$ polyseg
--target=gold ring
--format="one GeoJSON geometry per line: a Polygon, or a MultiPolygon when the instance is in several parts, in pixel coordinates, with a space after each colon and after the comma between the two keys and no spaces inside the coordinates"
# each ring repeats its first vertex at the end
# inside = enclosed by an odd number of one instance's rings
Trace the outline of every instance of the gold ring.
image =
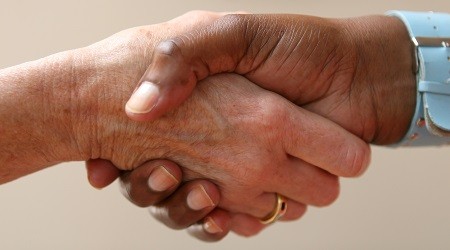
{"type": "Polygon", "coordinates": [[[287,208],[287,204],[284,198],[284,197],[277,193],[276,194],[277,200],[276,205],[273,211],[265,217],[261,219],[260,220],[261,223],[265,225],[273,223],[282,217],[286,212],[287,208]]]}

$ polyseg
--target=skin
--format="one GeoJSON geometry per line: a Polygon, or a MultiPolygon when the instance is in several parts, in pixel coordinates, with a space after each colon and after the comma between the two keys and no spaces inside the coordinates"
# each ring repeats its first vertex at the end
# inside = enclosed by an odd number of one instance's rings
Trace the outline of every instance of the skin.
{"type": "Polygon", "coordinates": [[[196,90],[184,105],[151,123],[142,123],[131,121],[124,115],[125,100],[131,95],[135,84],[144,73],[157,43],[188,28],[212,20],[210,15],[206,18],[177,19],[163,24],[136,28],[124,31],[105,40],[85,48],[64,52],[36,61],[5,69],[0,71],[0,89],[2,94],[0,109],[1,132],[0,153],[0,184],[62,162],[95,159],[105,159],[124,170],[131,170],[152,159],[169,159],[183,166],[183,180],[208,179],[220,188],[221,196],[220,201],[211,195],[212,205],[234,213],[244,221],[247,216],[262,217],[272,210],[275,192],[285,195],[290,208],[288,218],[295,218],[304,213],[307,204],[321,206],[329,204],[336,199],[339,189],[337,177],[328,172],[333,172],[348,176],[359,175],[368,165],[370,154],[368,145],[358,138],[327,119],[300,108],[276,94],[258,87],[241,76],[233,75],[219,75],[206,80],[196,90]]]}
{"type": "MultiPolygon", "coordinates": [[[[262,87],[280,94],[296,104],[332,120],[347,129],[367,142],[379,144],[390,144],[400,140],[409,126],[415,105],[415,87],[413,49],[406,30],[401,21],[391,17],[375,16],[347,19],[327,19],[296,15],[229,15],[219,19],[209,26],[199,28],[171,38],[158,45],[149,68],[140,82],[154,85],[158,91],[151,97],[157,104],[148,113],[137,110],[129,103],[127,107],[127,113],[134,121],[153,120],[183,102],[191,93],[198,81],[221,72],[232,72],[240,74],[262,87]]],[[[162,221],[168,224],[173,223],[169,217],[162,221]]],[[[332,172],[339,175],[343,173],[332,172]]]]}
{"type": "Polygon", "coordinates": [[[371,16],[349,19],[329,19],[298,15],[226,15],[205,28],[196,29],[161,42],[156,49],[149,68],[141,81],[151,83],[157,90],[156,104],[150,112],[134,113],[128,102],[127,111],[130,118],[137,120],[152,120],[183,102],[190,94],[199,80],[221,72],[233,72],[244,76],[255,84],[284,96],[296,104],[332,120],[364,140],[375,144],[391,144],[400,140],[408,129],[415,105],[415,87],[413,49],[409,36],[402,22],[396,18],[384,16],[371,16]]]}

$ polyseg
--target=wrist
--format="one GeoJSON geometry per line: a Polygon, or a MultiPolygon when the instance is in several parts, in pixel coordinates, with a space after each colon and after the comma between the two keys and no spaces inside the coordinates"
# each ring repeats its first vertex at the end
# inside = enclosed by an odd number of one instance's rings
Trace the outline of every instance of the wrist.
{"type": "MultiPolygon", "coordinates": [[[[95,85],[94,82],[86,82],[80,64],[80,59],[90,61],[89,57],[82,53],[83,49],[77,49],[56,54],[43,59],[43,67],[42,72],[45,72],[44,77],[42,82],[44,91],[43,98],[47,100],[45,104],[51,116],[48,126],[54,130],[51,132],[55,134],[55,140],[59,141],[61,148],[60,153],[56,155],[56,160],[60,162],[69,161],[78,161],[91,159],[93,144],[96,141],[94,131],[96,110],[94,103],[90,99],[95,100],[96,92],[87,93],[93,89],[86,89],[85,86],[90,84],[95,85]]],[[[89,70],[94,70],[94,67],[89,70]]]]}
{"type": "Polygon", "coordinates": [[[61,86],[69,83],[71,56],[65,52],[53,56],[5,69],[0,71],[0,87],[2,95],[0,99],[0,131],[2,139],[0,141],[0,159],[2,171],[0,182],[5,182],[58,163],[65,161],[80,159],[72,138],[72,128],[68,119],[72,112],[64,100],[70,93],[67,87],[63,88],[61,86]],[[7,176],[2,175],[7,172],[7,176]]]}
{"type": "Polygon", "coordinates": [[[346,29],[353,45],[356,49],[357,60],[354,80],[352,84],[354,88],[362,91],[353,91],[361,96],[361,106],[370,106],[373,111],[366,114],[365,120],[368,124],[372,124],[370,133],[371,137],[369,141],[376,144],[391,144],[400,140],[407,132],[415,109],[416,95],[416,86],[414,72],[414,49],[405,26],[401,21],[393,17],[381,16],[372,16],[348,20],[346,29]]]}
{"type": "Polygon", "coordinates": [[[160,122],[146,123],[140,123],[129,120],[124,109],[126,102],[146,68],[146,64],[142,63],[140,50],[135,48],[124,48],[122,43],[118,43],[119,49],[114,46],[107,47],[101,42],[85,48],[74,51],[74,76],[73,80],[75,89],[76,97],[72,106],[74,121],[74,137],[80,149],[81,160],[94,159],[100,158],[109,160],[122,169],[131,169],[151,158],[161,158],[163,154],[162,150],[155,145],[162,147],[161,137],[158,133],[160,122]]]}

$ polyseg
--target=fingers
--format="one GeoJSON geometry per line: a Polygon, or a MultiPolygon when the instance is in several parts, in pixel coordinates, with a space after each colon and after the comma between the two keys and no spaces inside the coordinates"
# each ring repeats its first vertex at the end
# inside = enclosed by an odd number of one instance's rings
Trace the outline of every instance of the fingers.
{"type": "Polygon", "coordinates": [[[132,203],[142,207],[153,206],[149,208],[150,213],[158,220],[170,228],[179,229],[190,227],[190,233],[195,237],[204,241],[218,241],[227,235],[230,230],[229,219],[228,213],[219,209],[215,209],[220,199],[220,193],[217,187],[213,183],[203,180],[195,180],[178,187],[182,174],[180,168],[175,164],[169,161],[163,160],[156,160],[144,164],[132,171],[121,176],[121,182],[123,193],[132,203]]]}
{"type": "MultiPolygon", "coordinates": [[[[242,213],[233,213],[230,220],[231,230],[235,233],[241,236],[248,237],[256,235],[269,225],[264,225],[260,222],[259,218],[242,213]]],[[[303,204],[287,199],[286,202],[287,206],[286,213],[278,221],[292,221],[300,219],[304,215],[307,210],[307,206],[303,204]]]]}
{"type": "Polygon", "coordinates": [[[228,234],[231,229],[231,218],[230,213],[222,209],[216,208],[202,220],[198,223],[193,225],[188,228],[188,231],[190,235],[203,241],[210,242],[218,241],[224,238],[228,234]]]}
{"type": "Polygon", "coordinates": [[[194,180],[185,184],[169,197],[165,200],[153,207],[149,209],[151,214],[158,220],[167,226],[174,229],[184,229],[199,221],[209,214],[217,205],[220,199],[220,193],[217,187],[213,183],[203,180],[194,180]]]}
{"type": "MultiPolygon", "coordinates": [[[[256,197],[248,198],[243,200],[241,197],[233,196],[232,194],[222,193],[222,199],[220,205],[221,208],[234,213],[239,213],[246,214],[252,217],[259,218],[264,218],[268,216],[272,212],[273,212],[277,203],[277,196],[275,192],[270,192],[261,194],[256,197]]],[[[285,201],[288,206],[287,213],[284,217],[290,220],[295,219],[301,217],[305,211],[306,205],[300,202],[298,202],[290,198],[279,192],[283,196],[285,201]]],[[[259,185],[271,185],[263,181],[259,185]]]]}
{"type": "MultiPolygon", "coordinates": [[[[121,180],[126,182],[123,186],[130,185],[127,189],[126,195],[133,203],[143,206],[154,204],[154,206],[149,208],[150,213],[158,220],[167,226],[174,229],[180,229],[189,228],[190,234],[199,239],[206,241],[218,241],[227,235],[230,229],[241,235],[249,236],[258,233],[264,226],[260,223],[258,218],[262,218],[272,211],[276,201],[276,197],[274,193],[270,193],[264,194],[255,204],[262,206],[256,209],[249,209],[249,206],[254,206],[254,203],[242,204],[238,210],[248,214],[241,214],[244,220],[231,223],[230,215],[225,211],[217,208],[220,198],[220,193],[217,187],[213,183],[203,180],[196,180],[186,183],[166,198],[159,196],[149,189],[145,180],[158,165],[171,166],[164,162],[149,163],[133,171],[121,180]]],[[[302,204],[286,198],[287,209],[286,213],[282,218],[283,221],[295,220],[301,217],[306,211],[306,206],[302,204]]],[[[174,170],[169,167],[170,172],[174,170]]]]}
{"type": "MultiPolygon", "coordinates": [[[[220,218],[215,219],[216,213],[211,213],[216,207],[220,199],[220,195],[219,191],[215,185],[205,180],[196,180],[189,182],[182,186],[168,198],[155,206],[149,208],[150,214],[158,220],[167,226],[174,229],[183,229],[192,225],[199,221],[203,221],[202,227],[206,230],[204,223],[210,221],[212,225],[208,227],[213,231],[198,232],[202,228],[197,225],[190,229],[200,236],[206,234],[210,240],[218,239],[226,235],[229,229],[226,217],[222,211],[217,213],[220,218]],[[218,234],[213,237],[209,234],[218,234]]],[[[272,211],[276,203],[276,197],[274,193],[268,193],[263,195],[256,203],[262,205],[256,209],[252,203],[243,203],[233,211],[237,213],[241,213],[253,218],[253,221],[260,223],[258,218],[264,217],[272,211]]],[[[299,219],[306,211],[306,205],[302,204],[290,199],[286,198],[287,209],[285,214],[281,220],[287,221],[299,219]]]]}
{"type": "MultiPolygon", "coordinates": [[[[258,218],[242,213],[230,213],[217,207],[204,219],[198,223],[193,225],[188,228],[188,231],[192,236],[204,241],[211,242],[218,241],[225,237],[231,230],[238,235],[246,237],[255,236],[269,225],[263,225],[258,218]]],[[[280,218],[280,221],[291,221],[300,219],[306,211],[307,206],[290,201],[287,204],[288,209],[283,217],[280,218]]]]}
{"type": "Polygon", "coordinates": [[[338,177],[322,169],[312,165],[302,160],[291,157],[291,164],[286,164],[283,169],[277,172],[277,176],[271,178],[271,191],[279,193],[286,197],[301,203],[317,206],[324,206],[329,205],[337,199],[340,190],[338,177]]]}
{"type": "Polygon", "coordinates": [[[131,172],[126,173],[121,176],[121,180],[122,192],[126,198],[136,205],[142,207],[147,207],[163,200],[174,192],[178,188],[182,175],[180,168],[173,162],[165,160],[156,160],[145,163],[131,172]]]}
{"type": "Polygon", "coordinates": [[[232,214],[231,221],[231,230],[237,234],[241,236],[248,237],[253,236],[257,234],[267,226],[260,223],[260,222],[258,218],[246,214],[240,213],[236,214],[232,214]]]}
{"type": "Polygon", "coordinates": [[[235,19],[229,18],[237,15],[229,15],[221,18],[203,30],[193,31],[166,41],[161,42],[155,49],[150,66],[140,82],[138,87],[126,105],[126,112],[133,120],[153,120],[184,102],[190,95],[197,82],[210,75],[222,72],[233,72],[239,61],[244,55],[249,41],[245,35],[247,26],[244,19],[235,19]]]}
{"type": "Polygon", "coordinates": [[[287,206],[285,214],[280,218],[280,221],[294,221],[299,219],[305,214],[307,210],[307,206],[305,204],[299,203],[289,199],[286,199],[286,204],[287,206]]]}
{"type": "MultiPolygon", "coordinates": [[[[268,226],[261,223],[259,218],[243,213],[231,213],[216,207],[203,221],[188,228],[188,232],[193,236],[204,241],[217,241],[223,238],[231,231],[241,236],[248,237],[256,235],[268,226]],[[206,225],[210,222],[213,226],[206,225]]],[[[305,214],[307,207],[303,204],[298,203],[291,200],[287,200],[287,210],[283,217],[280,218],[280,221],[291,221],[300,219],[305,214]]]]}
{"type": "Polygon", "coordinates": [[[331,121],[321,116],[315,114],[289,103],[292,107],[291,111],[285,116],[287,120],[288,128],[285,128],[284,143],[287,153],[321,168],[337,176],[352,177],[361,175],[368,167],[370,160],[370,149],[369,145],[357,137],[331,121]]]}
{"type": "Polygon", "coordinates": [[[86,161],[86,167],[88,178],[89,183],[94,187],[100,189],[105,187],[109,185],[113,182],[118,178],[120,174],[120,170],[113,165],[110,161],[99,159],[90,160],[86,161]]]}
{"type": "MultiPolygon", "coordinates": [[[[248,236],[257,234],[265,227],[260,223],[258,218],[271,212],[275,203],[275,194],[264,194],[259,203],[267,203],[256,213],[257,217],[246,214],[235,214],[231,216],[227,211],[216,208],[220,198],[220,192],[214,184],[203,180],[192,181],[175,190],[181,177],[181,172],[178,166],[172,162],[161,160],[157,160],[144,164],[132,172],[124,174],[121,178],[125,196],[137,206],[149,206],[159,202],[158,207],[149,210],[157,219],[170,227],[180,229],[189,227],[188,231],[193,236],[204,241],[217,241],[222,239],[232,230],[239,235],[248,236]]],[[[90,182],[96,187],[102,187],[106,186],[116,179],[120,172],[111,162],[104,160],[91,160],[86,163],[90,182]]],[[[279,220],[287,221],[295,220],[301,217],[306,211],[306,206],[286,198],[287,208],[286,214],[279,220]]],[[[242,205],[242,211],[247,212],[246,204],[242,205]]]]}

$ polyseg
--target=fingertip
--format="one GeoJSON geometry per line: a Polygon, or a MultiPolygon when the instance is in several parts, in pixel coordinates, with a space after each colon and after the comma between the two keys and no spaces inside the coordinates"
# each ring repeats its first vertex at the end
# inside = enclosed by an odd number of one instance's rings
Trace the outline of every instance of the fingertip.
{"type": "Polygon", "coordinates": [[[246,237],[250,237],[256,235],[263,230],[266,226],[261,223],[259,219],[245,214],[233,214],[231,217],[231,231],[232,231],[238,235],[246,237]]]}
{"type": "Polygon", "coordinates": [[[203,226],[203,230],[208,233],[211,234],[218,234],[223,232],[223,230],[212,217],[207,217],[204,219],[203,226]]]}
{"type": "Polygon", "coordinates": [[[196,211],[204,210],[204,209],[216,207],[220,200],[220,193],[217,187],[212,183],[208,181],[200,180],[196,184],[191,187],[189,193],[187,194],[186,201],[189,208],[196,211]]]}
{"type": "MultiPolygon", "coordinates": [[[[196,80],[190,79],[191,84],[174,84],[170,81],[164,81],[154,89],[158,93],[154,96],[137,93],[142,86],[142,84],[130,98],[125,107],[125,112],[130,119],[139,122],[156,120],[165,114],[175,109],[184,103],[192,93],[196,84],[196,80]]],[[[143,85],[148,85],[150,82],[144,82],[143,85]]],[[[142,88],[146,89],[149,87],[144,87],[142,88]]]]}
{"type": "Polygon", "coordinates": [[[120,175],[120,170],[114,165],[109,161],[101,159],[92,159],[87,161],[86,162],[87,177],[89,182],[94,188],[101,189],[108,186],[116,180],[120,175]]]}
{"type": "Polygon", "coordinates": [[[288,201],[286,213],[280,218],[280,221],[292,221],[300,219],[307,211],[307,207],[305,204],[299,203],[291,200],[289,201],[288,201]]]}
{"type": "Polygon", "coordinates": [[[215,207],[216,206],[217,206],[220,200],[221,195],[220,192],[219,188],[213,183],[209,181],[203,180],[202,180],[199,182],[205,190],[215,207]]]}
{"type": "Polygon", "coordinates": [[[348,177],[358,177],[364,174],[368,168],[370,164],[371,158],[371,149],[369,144],[363,142],[353,144],[354,146],[349,148],[347,154],[345,155],[343,172],[341,176],[348,177]]]}
{"type": "Polygon", "coordinates": [[[150,112],[156,105],[158,101],[160,93],[159,94],[159,89],[154,83],[147,81],[143,81],[132,95],[126,104],[126,110],[131,113],[138,114],[145,114],[150,112]]]}
{"type": "Polygon", "coordinates": [[[145,167],[154,168],[154,170],[157,168],[162,168],[166,171],[179,183],[181,182],[182,176],[182,171],[180,167],[175,163],[171,161],[167,160],[153,160],[155,161],[150,161],[143,164],[142,166],[145,167]]]}
{"type": "Polygon", "coordinates": [[[361,151],[362,151],[361,154],[363,159],[362,162],[362,169],[357,176],[360,176],[364,174],[367,170],[371,162],[371,155],[372,153],[370,144],[364,143],[364,145],[361,151]]]}
{"type": "Polygon", "coordinates": [[[192,225],[202,219],[213,211],[216,207],[220,199],[220,194],[218,189],[214,187],[215,185],[205,180],[194,180],[188,182],[181,186],[167,198],[149,209],[150,214],[159,221],[163,223],[167,226],[174,229],[184,229],[192,225]]]}
{"type": "Polygon", "coordinates": [[[159,192],[165,192],[168,190],[170,190],[178,185],[180,181],[171,173],[167,170],[167,168],[161,165],[157,167],[153,170],[148,178],[147,183],[148,187],[153,191],[158,193],[159,192]]]}
{"type": "Polygon", "coordinates": [[[231,229],[231,219],[230,214],[226,211],[219,209],[215,209],[208,215],[201,221],[203,222],[190,226],[188,229],[188,233],[192,236],[203,241],[208,242],[216,242],[224,238],[228,234],[231,229]]]}
{"type": "Polygon", "coordinates": [[[160,202],[170,196],[178,187],[181,181],[182,176],[182,172],[179,166],[175,163],[165,160],[154,160],[145,163],[133,170],[121,176],[121,190],[124,196],[134,204],[141,207],[147,207],[160,202]]]}

